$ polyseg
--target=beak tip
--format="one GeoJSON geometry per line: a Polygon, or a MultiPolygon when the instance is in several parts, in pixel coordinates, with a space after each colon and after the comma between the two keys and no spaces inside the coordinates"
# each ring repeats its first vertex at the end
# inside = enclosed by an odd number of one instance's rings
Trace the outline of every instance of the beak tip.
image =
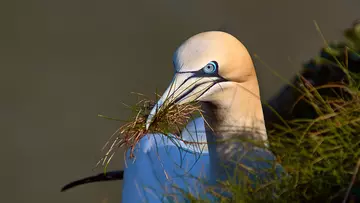
{"type": "Polygon", "coordinates": [[[145,124],[145,129],[148,130],[149,130],[150,125],[152,124],[154,114],[153,116],[152,112],[148,117],[145,124]]]}

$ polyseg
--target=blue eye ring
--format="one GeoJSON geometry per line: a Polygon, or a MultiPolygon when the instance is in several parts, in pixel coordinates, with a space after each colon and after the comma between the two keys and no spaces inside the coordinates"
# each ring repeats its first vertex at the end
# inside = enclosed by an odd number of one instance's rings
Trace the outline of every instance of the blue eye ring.
{"type": "Polygon", "coordinates": [[[209,74],[215,73],[217,71],[218,65],[216,61],[212,61],[208,63],[203,69],[204,73],[209,74]]]}

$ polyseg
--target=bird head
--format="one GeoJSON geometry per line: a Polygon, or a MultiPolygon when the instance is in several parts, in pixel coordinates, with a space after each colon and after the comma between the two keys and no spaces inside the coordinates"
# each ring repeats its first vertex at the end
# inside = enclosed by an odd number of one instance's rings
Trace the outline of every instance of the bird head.
{"type": "Polygon", "coordinates": [[[183,104],[194,101],[211,102],[217,98],[224,89],[231,88],[239,84],[245,84],[251,81],[255,81],[257,89],[257,78],[252,60],[245,46],[237,39],[233,36],[227,33],[219,31],[210,31],[197,34],[186,40],[175,52],[173,58],[173,62],[175,73],[171,83],[151,111],[146,122],[146,129],[148,129],[158,111],[167,106],[173,104],[183,104]]]}

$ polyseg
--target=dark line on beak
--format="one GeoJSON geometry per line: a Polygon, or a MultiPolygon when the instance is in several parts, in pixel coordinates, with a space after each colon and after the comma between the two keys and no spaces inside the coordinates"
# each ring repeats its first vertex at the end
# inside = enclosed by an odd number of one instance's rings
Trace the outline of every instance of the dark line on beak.
{"type": "Polygon", "coordinates": [[[197,84],[193,86],[185,92],[179,97],[175,99],[174,103],[176,103],[180,101],[182,99],[187,96],[197,88],[202,85],[204,84],[214,82],[206,88],[196,99],[198,99],[200,97],[212,87],[220,82],[226,81],[220,78],[219,79],[212,81],[207,81],[197,84]]]}
{"type": "Polygon", "coordinates": [[[210,82],[211,81],[207,81],[197,84],[194,85],[183,93],[180,97],[176,98],[173,103],[177,103],[178,102],[190,93],[195,89],[202,85],[210,82]]]}

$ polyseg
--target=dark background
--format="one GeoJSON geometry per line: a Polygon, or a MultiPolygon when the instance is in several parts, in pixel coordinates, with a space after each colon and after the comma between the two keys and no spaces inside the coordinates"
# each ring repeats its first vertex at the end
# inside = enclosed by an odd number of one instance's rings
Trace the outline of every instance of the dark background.
{"type": "MultiPolygon", "coordinates": [[[[360,0],[304,0],[300,1],[280,0],[275,1],[257,0],[119,0],[34,0],[0,2],[0,88],[1,182],[1,202],[93,203],[110,202],[119,202],[121,198],[121,182],[93,184],[77,188],[65,193],[59,193],[61,186],[75,179],[96,173],[91,171],[101,154],[100,149],[108,138],[118,127],[118,123],[98,118],[98,113],[121,118],[128,118],[121,102],[130,104],[137,99],[129,94],[132,91],[151,94],[158,89],[161,93],[172,79],[172,54],[178,45],[187,38],[202,31],[218,29],[222,26],[237,37],[247,46],[251,53],[256,53],[276,71],[286,78],[293,76],[303,62],[317,53],[323,43],[313,24],[313,20],[317,21],[328,40],[341,39],[342,30],[350,25],[354,19],[360,17],[360,0]]],[[[262,65],[256,61],[258,75],[263,98],[267,99],[280,88],[283,83],[262,65]]],[[[117,156],[110,168],[123,168],[122,156],[117,156]]]]}

